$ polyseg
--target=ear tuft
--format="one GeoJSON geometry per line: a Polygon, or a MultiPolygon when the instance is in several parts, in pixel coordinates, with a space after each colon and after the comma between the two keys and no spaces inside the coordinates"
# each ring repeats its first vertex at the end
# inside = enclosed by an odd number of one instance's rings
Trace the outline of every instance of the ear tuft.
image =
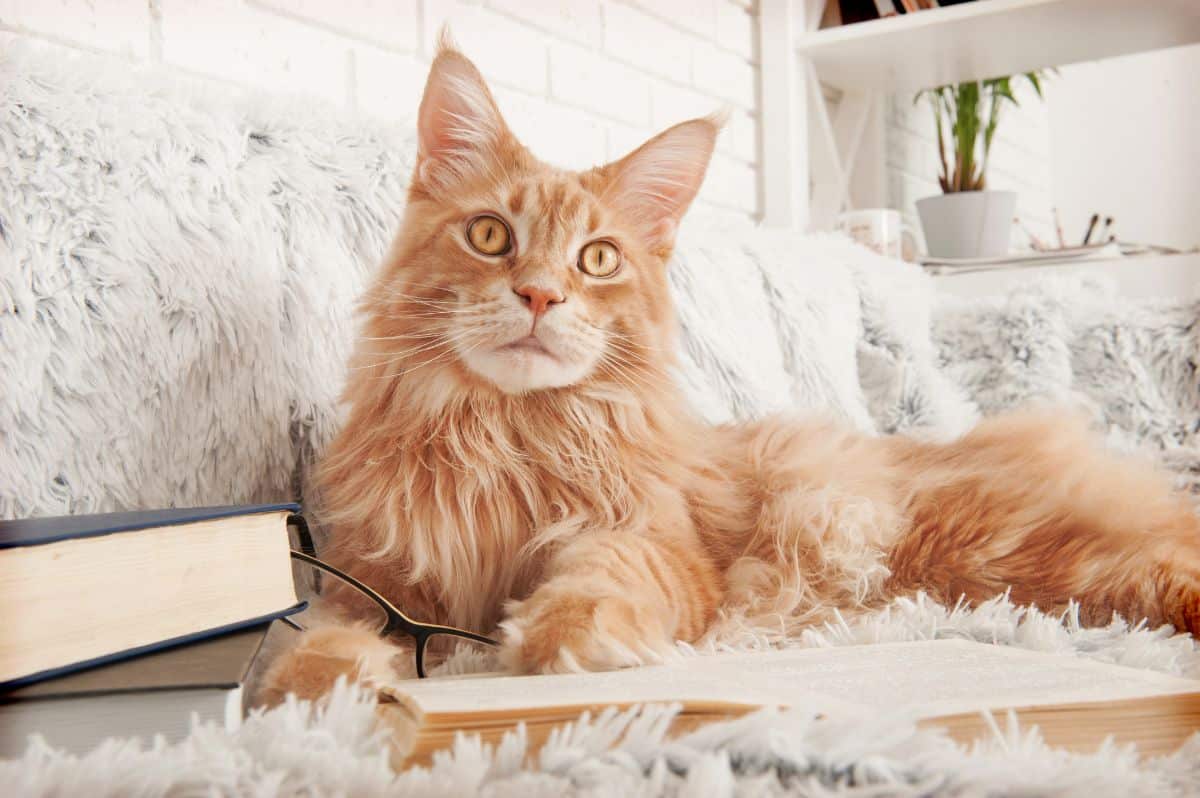
{"type": "Polygon", "coordinates": [[[416,179],[430,186],[442,188],[471,176],[488,173],[502,141],[511,135],[485,82],[475,65],[456,48],[448,28],[444,26],[439,35],[437,53],[432,63],[418,114],[418,155],[416,179]]]}
{"type": "Polygon", "coordinates": [[[448,23],[444,23],[440,29],[437,38],[436,50],[438,55],[446,51],[451,51],[461,53],[461,51],[454,39],[448,23]]]}
{"type": "Polygon", "coordinates": [[[730,106],[725,105],[709,114],[703,118],[713,124],[717,129],[718,133],[723,130],[730,118],[732,113],[730,106]]]}
{"type": "Polygon", "coordinates": [[[612,174],[602,197],[627,219],[640,226],[645,237],[653,249],[666,250],[673,246],[678,225],[700,188],[713,152],[716,138],[728,116],[727,111],[677,124],[651,139],[636,150],[603,170],[612,174]]]}

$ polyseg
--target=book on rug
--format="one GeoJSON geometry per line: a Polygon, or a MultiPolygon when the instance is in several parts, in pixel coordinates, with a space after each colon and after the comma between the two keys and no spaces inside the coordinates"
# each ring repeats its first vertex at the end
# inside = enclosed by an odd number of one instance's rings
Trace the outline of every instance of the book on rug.
{"type": "Polygon", "coordinates": [[[26,748],[29,734],[41,734],[51,746],[81,755],[108,737],[150,739],[161,734],[169,743],[186,737],[193,715],[200,721],[235,722],[243,708],[243,689],[270,624],[264,623],[228,634],[32,684],[0,695],[0,757],[19,757],[26,748]]]}
{"type": "Polygon", "coordinates": [[[1037,725],[1049,744],[1077,750],[1094,750],[1108,735],[1123,743],[1136,743],[1142,755],[1171,752],[1200,727],[1200,681],[1079,658],[957,640],[944,640],[687,657],[669,664],[610,672],[535,676],[471,675],[408,681],[383,688],[381,710],[409,722],[401,725],[410,763],[427,762],[432,752],[449,746],[457,733],[477,733],[492,744],[522,723],[533,747],[540,746],[555,727],[578,718],[582,711],[654,703],[678,703],[682,707],[671,732],[683,732],[710,721],[728,719],[771,705],[833,717],[876,717],[891,712],[924,725],[943,727],[953,739],[965,743],[991,732],[986,712],[993,712],[1003,728],[1007,711],[1013,710],[1023,725],[1037,725]]]}
{"type": "Polygon", "coordinates": [[[287,521],[300,508],[293,504],[183,509],[34,519],[0,522],[0,690],[129,656],[258,623],[301,609],[293,583],[287,521]]]}

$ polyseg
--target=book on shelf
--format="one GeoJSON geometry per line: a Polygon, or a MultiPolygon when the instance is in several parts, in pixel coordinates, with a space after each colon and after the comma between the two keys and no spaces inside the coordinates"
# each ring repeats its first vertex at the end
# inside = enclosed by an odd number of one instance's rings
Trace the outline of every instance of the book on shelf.
{"type": "MultiPolygon", "coordinates": [[[[825,28],[914,13],[923,10],[939,8],[939,0],[836,0],[828,0],[822,12],[820,27],[825,28]]],[[[941,0],[941,5],[946,5],[948,0],[941,0]]]]}
{"type": "Polygon", "coordinates": [[[269,625],[264,623],[219,636],[16,688],[0,696],[0,757],[17,757],[27,748],[29,734],[41,734],[51,746],[81,755],[108,737],[151,739],[160,734],[170,743],[186,737],[193,720],[233,723],[243,713],[244,689],[269,625]]]}
{"type": "Polygon", "coordinates": [[[1172,751],[1200,727],[1200,681],[1078,658],[958,640],[947,640],[687,657],[669,664],[610,672],[531,676],[473,675],[398,682],[384,687],[380,712],[392,713],[389,724],[409,763],[427,762],[433,752],[449,745],[458,733],[478,734],[491,744],[522,723],[533,747],[541,746],[555,727],[578,718],[582,711],[657,703],[680,704],[671,734],[681,733],[708,722],[733,718],[766,707],[785,707],[832,718],[866,718],[895,713],[923,726],[943,728],[955,740],[966,742],[990,733],[988,713],[1003,726],[1010,709],[1024,725],[1037,725],[1050,745],[1091,751],[1110,735],[1119,743],[1136,743],[1143,755],[1172,751]]]}
{"type": "Polygon", "coordinates": [[[254,506],[183,509],[32,519],[0,522],[0,680],[0,691],[19,685],[263,622],[301,609],[293,583],[287,521],[300,508],[292,503],[254,506]]]}
{"type": "Polygon", "coordinates": [[[822,23],[823,27],[851,24],[878,19],[881,15],[875,0],[838,0],[837,3],[827,3],[822,23]]]}
{"type": "Polygon", "coordinates": [[[874,0],[878,17],[884,18],[898,15],[898,4],[899,0],[895,3],[891,0],[874,0]]]}

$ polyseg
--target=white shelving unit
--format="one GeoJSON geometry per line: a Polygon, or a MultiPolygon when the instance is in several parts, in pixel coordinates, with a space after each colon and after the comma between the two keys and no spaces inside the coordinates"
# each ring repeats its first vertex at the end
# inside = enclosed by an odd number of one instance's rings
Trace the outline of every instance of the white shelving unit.
{"type": "Polygon", "coordinates": [[[764,220],[769,226],[822,227],[850,204],[852,180],[882,186],[882,108],[886,94],[1200,42],[1200,0],[986,0],[817,31],[825,0],[761,0],[759,20],[762,49],[764,220]],[[836,112],[830,111],[823,85],[838,94],[836,112]]]}
{"type": "Polygon", "coordinates": [[[1200,2],[1196,0],[981,0],[897,17],[815,31],[800,31],[795,40],[796,53],[811,62],[824,82],[845,91],[906,90],[1026,72],[1037,69],[1183,45],[1200,41],[1200,2]]]}

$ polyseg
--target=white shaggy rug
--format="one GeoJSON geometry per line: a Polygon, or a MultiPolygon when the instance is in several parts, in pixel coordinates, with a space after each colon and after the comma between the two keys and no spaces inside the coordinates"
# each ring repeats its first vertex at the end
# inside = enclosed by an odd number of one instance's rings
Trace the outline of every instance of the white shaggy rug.
{"type": "MultiPolygon", "coordinates": [[[[410,131],[349,118],[315,103],[232,96],[94,57],[51,54],[0,44],[0,518],[146,507],[241,503],[301,498],[308,468],[337,425],[336,399],[353,334],[352,300],[385,247],[401,212],[412,156],[410,131]]],[[[1096,285],[1040,285],[991,302],[966,305],[939,299],[920,269],[876,256],[837,237],[764,234],[700,235],[686,231],[670,275],[681,318],[681,379],[696,406],[714,422],[809,409],[836,413],[863,430],[952,437],[984,414],[1032,400],[1062,400],[1088,411],[1117,445],[1151,450],[1186,480],[1200,471],[1197,303],[1129,306],[1096,285]]],[[[911,795],[1200,793],[1197,743],[1175,757],[1139,766],[1128,751],[1107,750],[1086,757],[1048,751],[1029,735],[1005,734],[969,752],[898,722],[871,718],[852,726],[813,721],[802,712],[757,716],[664,744],[661,711],[582,724],[524,765],[519,738],[490,753],[465,740],[430,770],[393,774],[371,729],[369,702],[343,692],[324,713],[295,705],[249,719],[238,729],[203,728],[179,745],[143,749],[113,742],[79,760],[33,746],[22,760],[0,764],[2,792],[22,795],[383,794],[690,794],[911,795]],[[638,729],[616,751],[606,749],[624,722],[638,729]]],[[[1002,600],[970,612],[905,601],[855,624],[806,632],[794,645],[828,645],[957,636],[1087,656],[1200,677],[1191,639],[1117,625],[1092,631],[1012,607],[1002,600]]],[[[716,639],[741,648],[771,637],[730,620],[716,639]]]]}
{"type": "MultiPolygon", "coordinates": [[[[35,741],[20,760],[0,762],[0,781],[15,795],[161,796],[182,795],[514,796],[588,795],[593,796],[921,796],[1045,795],[1093,797],[1138,795],[1183,796],[1200,794],[1200,734],[1172,756],[1140,763],[1132,749],[1108,744],[1089,754],[1074,754],[1045,747],[1035,731],[1007,725],[972,747],[959,746],[938,733],[918,729],[902,716],[835,720],[817,719],[800,707],[784,713],[765,711],[731,722],[715,724],[676,740],[663,739],[673,707],[649,707],[639,712],[610,712],[566,726],[538,753],[530,758],[519,732],[493,748],[464,735],[429,767],[392,772],[384,739],[375,731],[371,698],[352,689],[339,689],[324,708],[293,702],[264,713],[254,713],[237,727],[198,726],[187,740],[175,745],[109,741],[81,758],[62,755],[35,741]]],[[[1060,618],[1020,608],[1001,597],[974,610],[946,608],[925,600],[899,600],[883,611],[854,623],[808,632],[796,645],[817,646],[954,638],[1011,645],[1200,678],[1200,652],[1189,638],[1115,622],[1104,628],[1082,629],[1070,614],[1060,618]]]]}

